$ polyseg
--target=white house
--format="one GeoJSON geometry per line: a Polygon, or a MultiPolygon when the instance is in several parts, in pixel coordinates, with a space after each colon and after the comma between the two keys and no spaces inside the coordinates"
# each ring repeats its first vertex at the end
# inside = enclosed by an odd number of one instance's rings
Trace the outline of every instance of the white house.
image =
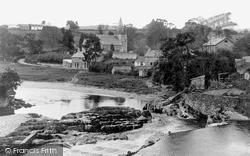
{"type": "Polygon", "coordinates": [[[71,58],[72,59],[64,59],[63,62],[63,67],[67,68],[68,69],[88,69],[88,64],[85,60],[84,62],[84,58],[85,58],[83,54],[84,52],[85,51],[81,51],[78,49],[77,53],[74,54],[71,58]]]}

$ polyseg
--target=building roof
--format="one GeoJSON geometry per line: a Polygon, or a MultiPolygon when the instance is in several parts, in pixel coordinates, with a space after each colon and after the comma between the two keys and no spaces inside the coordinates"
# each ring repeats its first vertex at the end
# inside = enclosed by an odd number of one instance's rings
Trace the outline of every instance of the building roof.
{"type": "Polygon", "coordinates": [[[133,53],[121,52],[113,52],[112,58],[116,58],[131,59],[136,59],[137,58],[137,54],[133,53]]]}
{"type": "Polygon", "coordinates": [[[227,39],[232,42],[233,42],[233,41],[226,37],[222,37],[224,38],[214,38],[207,42],[208,43],[203,44],[203,46],[214,46],[218,44],[224,40],[227,39]]]}
{"type": "Polygon", "coordinates": [[[119,45],[122,46],[122,44],[118,38],[116,37],[118,36],[112,35],[97,35],[98,39],[99,37],[100,39],[101,44],[105,45],[109,45],[113,44],[115,47],[115,45],[119,45]]]}
{"type": "Polygon", "coordinates": [[[76,53],[71,57],[74,58],[84,58],[84,56],[82,52],[78,52],[76,53]]]}
{"type": "Polygon", "coordinates": [[[116,69],[130,70],[133,69],[129,66],[113,66],[113,69],[117,70],[116,69]]]}
{"type": "Polygon", "coordinates": [[[72,63],[72,60],[70,59],[63,59],[63,63],[64,62],[72,63]]]}
{"type": "Polygon", "coordinates": [[[162,55],[162,51],[158,50],[148,50],[145,55],[145,56],[152,57],[160,57],[162,55]]]}
{"type": "Polygon", "coordinates": [[[138,59],[134,62],[145,62],[145,58],[147,58],[145,56],[142,56],[138,57],[138,59]]]}

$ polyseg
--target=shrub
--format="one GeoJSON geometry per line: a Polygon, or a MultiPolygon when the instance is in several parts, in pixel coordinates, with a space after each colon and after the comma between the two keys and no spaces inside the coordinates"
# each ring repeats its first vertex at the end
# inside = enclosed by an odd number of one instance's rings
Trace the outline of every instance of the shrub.
{"type": "Polygon", "coordinates": [[[27,62],[29,62],[33,63],[31,62],[37,62],[52,63],[56,63],[61,64],[63,61],[63,59],[67,59],[71,58],[71,55],[67,54],[63,54],[54,52],[50,52],[48,53],[33,55],[25,59],[25,62],[29,63],[27,62]]]}
{"type": "Polygon", "coordinates": [[[16,89],[19,84],[20,86],[20,78],[18,74],[13,70],[9,68],[5,69],[5,72],[0,75],[0,97],[3,98],[7,97],[7,94],[9,90],[15,91],[13,90],[16,89]]]}
{"type": "Polygon", "coordinates": [[[90,72],[103,73],[111,73],[112,67],[113,69],[113,65],[109,63],[107,64],[106,64],[102,62],[94,62],[96,63],[91,63],[89,66],[89,70],[90,72]]]}

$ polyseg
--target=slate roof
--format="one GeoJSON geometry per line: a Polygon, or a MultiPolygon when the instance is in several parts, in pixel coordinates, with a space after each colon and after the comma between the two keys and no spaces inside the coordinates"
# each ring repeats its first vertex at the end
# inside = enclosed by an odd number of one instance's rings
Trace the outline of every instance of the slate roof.
{"type": "Polygon", "coordinates": [[[71,57],[74,58],[84,58],[84,56],[82,52],[78,52],[76,53],[71,57]]]}
{"type": "Polygon", "coordinates": [[[203,44],[203,46],[214,46],[218,44],[224,40],[227,39],[232,42],[231,40],[226,37],[222,37],[224,38],[214,38],[207,42],[208,43],[203,44]]]}
{"type": "Polygon", "coordinates": [[[105,45],[109,45],[113,44],[115,46],[116,45],[120,45],[121,47],[122,44],[117,37],[118,36],[110,35],[97,35],[98,39],[99,37],[100,39],[101,44],[105,45]]]}
{"type": "Polygon", "coordinates": [[[145,56],[152,57],[160,57],[162,53],[160,50],[150,50],[146,52],[145,56]]]}
{"type": "Polygon", "coordinates": [[[134,62],[145,62],[145,58],[147,57],[142,56],[141,57],[137,57],[139,58],[134,62]]]}

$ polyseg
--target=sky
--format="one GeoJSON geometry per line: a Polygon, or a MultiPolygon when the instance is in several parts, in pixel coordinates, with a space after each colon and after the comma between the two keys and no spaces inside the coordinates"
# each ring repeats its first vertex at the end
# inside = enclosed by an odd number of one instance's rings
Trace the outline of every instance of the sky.
{"type": "Polygon", "coordinates": [[[187,20],[201,16],[204,18],[208,18],[220,14],[229,12],[233,13],[230,17],[232,21],[237,23],[239,29],[250,28],[250,23],[249,19],[250,13],[249,5],[250,1],[248,0],[180,0],[108,0],[0,0],[0,25],[7,24],[40,24],[43,20],[50,23],[52,25],[60,27],[66,26],[66,21],[71,20],[78,21],[79,26],[95,25],[104,24],[113,25],[118,23],[120,17],[122,18],[123,24],[127,24],[132,23],[135,27],[140,28],[151,22],[152,19],[166,19],[167,21],[175,24],[177,28],[182,28],[187,20]]]}

